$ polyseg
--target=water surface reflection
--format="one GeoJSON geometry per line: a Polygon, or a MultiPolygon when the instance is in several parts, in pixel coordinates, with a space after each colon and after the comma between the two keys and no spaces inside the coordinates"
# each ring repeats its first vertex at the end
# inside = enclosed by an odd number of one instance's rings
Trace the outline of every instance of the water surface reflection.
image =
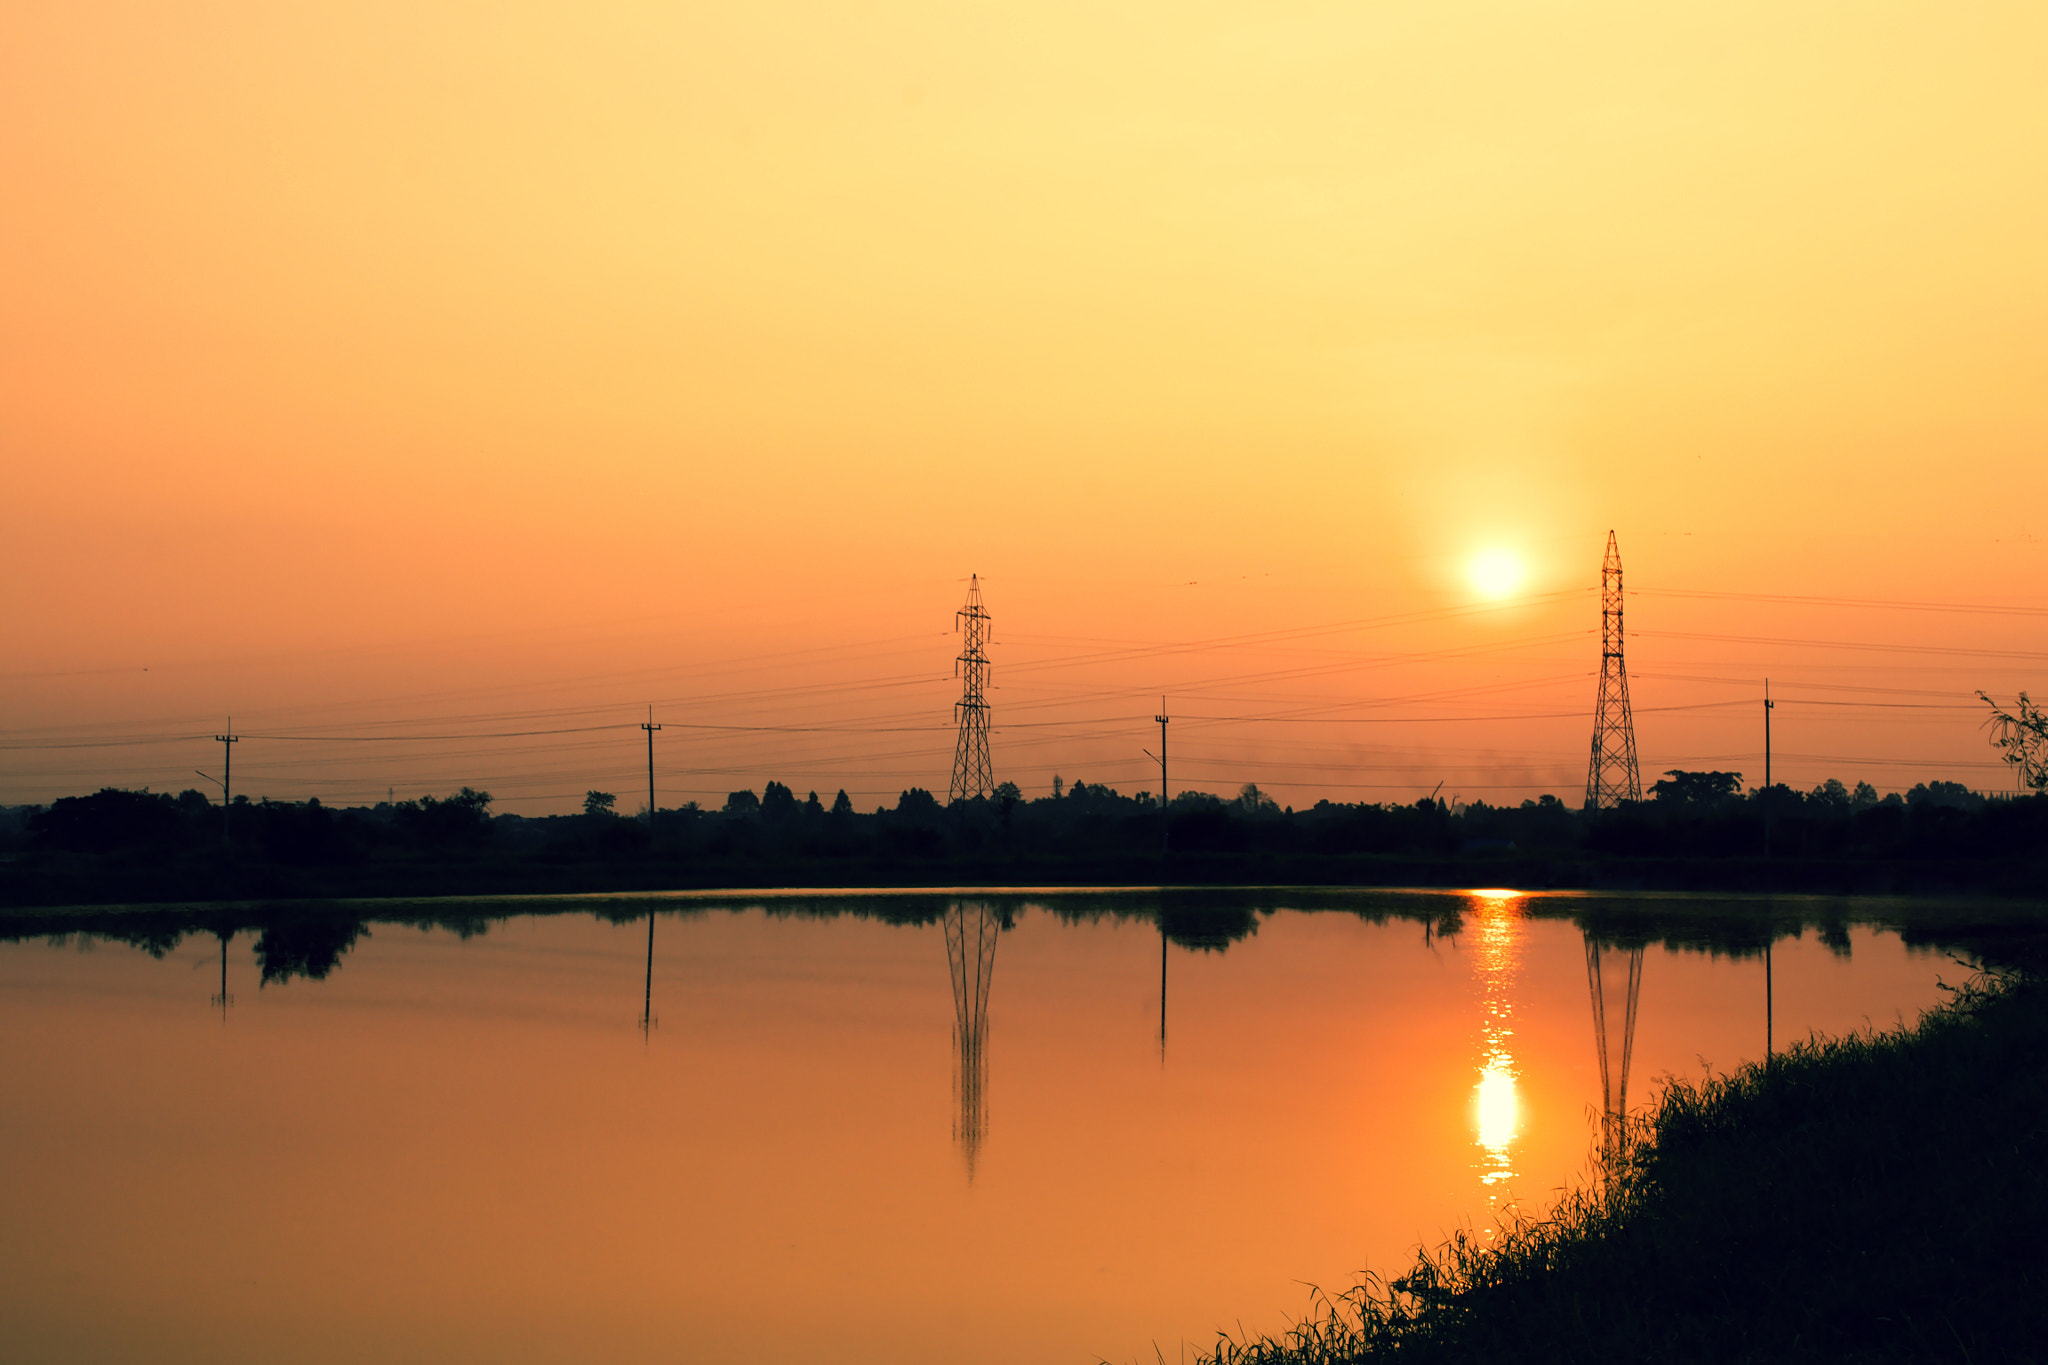
{"type": "Polygon", "coordinates": [[[1485,1186],[1499,1186],[1514,1176],[1510,1152],[1519,1128],[1518,1075],[1513,1051],[1516,979],[1519,966],[1517,892],[1485,889],[1474,893],[1477,924],[1475,966],[1481,981],[1482,1007],[1479,1076],[1474,1093],[1473,1110],[1478,1145],[1482,1148],[1481,1181],[1485,1186]]]}
{"type": "Polygon", "coordinates": [[[986,1051],[989,995],[1002,917],[986,903],[957,902],[945,910],[944,927],[955,1009],[954,1045],[956,1065],[954,1089],[958,1112],[953,1134],[964,1158],[969,1182],[973,1180],[977,1158],[988,1128],[986,1051]]]}
{"type": "MultiPolygon", "coordinates": [[[[805,897],[592,902],[555,916],[485,906],[234,908],[108,921],[97,938],[0,940],[0,1136],[10,1235],[0,1239],[0,1337],[20,1359],[261,1360],[285,1332],[303,1361],[374,1358],[1127,1361],[1210,1341],[1219,1325],[1272,1329],[1301,1307],[1299,1286],[1400,1266],[1416,1243],[1582,1176],[1603,1123],[1647,1092],[1640,1079],[1761,1055],[1761,931],[1701,952],[1648,943],[1601,919],[1600,902],[1503,893],[1333,896],[1288,892],[1208,896],[805,897]],[[1173,1066],[1162,1066],[1171,975],[1173,1066]],[[240,985],[228,1028],[217,1005],[240,985]]],[[[1945,960],[1844,920],[1829,939],[1778,937],[1772,965],[1776,1039],[1914,1013],[1935,1001],[1945,960]]]]}

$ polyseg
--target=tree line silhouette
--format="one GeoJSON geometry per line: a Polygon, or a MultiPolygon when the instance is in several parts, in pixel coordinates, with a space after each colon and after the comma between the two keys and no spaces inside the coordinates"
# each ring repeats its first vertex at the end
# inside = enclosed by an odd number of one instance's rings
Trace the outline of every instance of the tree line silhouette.
{"type": "Polygon", "coordinates": [[[1493,864],[1515,885],[1568,885],[1635,864],[1760,861],[1768,817],[1773,863],[1784,869],[1818,861],[1884,864],[2030,861],[2048,850],[2048,794],[1995,800],[1942,780],[1883,796],[1866,783],[1744,790],[1739,772],[1670,770],[1645,801],[1610,810],[1581,811],[1552,795],[1503,806],[1426,798],[1401,804],[1319,802],[1297,811],[1248,783],[1234,797],[1183,791],[1163,810],[1154,794],[1055,778],[1053,794],[1029,801],[1010,783],[990,797],[944,804],[923,788],[903,790],[894,805],[859,812],[843,789],[828,799],[778,783],[731,793],[720,805],[665,808],[621,815],[611,793],[589,792],[580,814],[533,817],[491,813],[491,794],[466,787],[451,795],[349,808],[239,797],[227,811],[195,789],[173,794],[113,789],[0,812],[0,894],[8,904],[71,903],[90,895],[142,900],[229,895],[411,894],[735,884],[865,884],[992,880],[1211,881],[1466,884],[1493,864]]]}

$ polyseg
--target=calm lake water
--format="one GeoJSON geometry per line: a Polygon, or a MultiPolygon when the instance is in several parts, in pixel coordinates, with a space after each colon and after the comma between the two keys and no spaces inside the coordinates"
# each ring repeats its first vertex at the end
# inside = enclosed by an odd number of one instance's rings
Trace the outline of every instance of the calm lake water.
{"type": "MultiPolygon", "coordinates": [[[[226,1005],[221,1004],[221,938],[193,933],[161,956],[93,939],[0,943],[0,1207],[0,1341],[21,1360],[1126,1362],[1179,1359],[1223,1328],[1275,1331],[1306,1307],[1307,1282],[1341,1289],[1364,1267],[1391,1273],[1462,1221],[1483,1227],[1510,1200],[1538,1208],[1587,1171],[1605,1094],[1586,934],[1567,917],[1598,899],[1481,893],[1303,898],[1272,891],[1161,919],[1146,895],[671,901],[650,922],[627,907],[482,920],[455,930],[375,922],[324,977],[260,981],[253,928],[225,940],[226,1005]]],[[[1610,944],[1598,952],[1607,1082],[1638,1109],[1661,1076],[1728,1070],[1765,1050],[1764,959],[1610,944]]],[[[1945,956],[1854,925],[1777,941],[1771,961],[1775,1040],[1912,1020],[1966,974],[1945,956]]]]}

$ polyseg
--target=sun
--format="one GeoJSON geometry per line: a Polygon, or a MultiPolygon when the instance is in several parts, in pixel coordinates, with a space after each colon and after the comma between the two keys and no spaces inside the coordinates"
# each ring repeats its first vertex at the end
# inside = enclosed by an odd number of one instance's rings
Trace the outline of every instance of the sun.
{"type": "Polygon", "coordinates": [[[1525,568],[1519,557],[1509,550],[1496,548],[1484,551],[1474,558],[1469,568],[1470,581],[1480,595],[1492,599],[1508,598],[1519,589],[1525,577],[1525,568]]]}

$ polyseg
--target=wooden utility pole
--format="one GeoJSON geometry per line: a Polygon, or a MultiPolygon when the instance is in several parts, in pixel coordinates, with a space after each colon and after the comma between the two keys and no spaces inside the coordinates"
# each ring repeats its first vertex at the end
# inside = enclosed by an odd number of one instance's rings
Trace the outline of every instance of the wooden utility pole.
{"type": "MultiPolygon", "coordinates": [[[[648,828],[651,846],[655,828],[655,817],[656,803],[655,796],[653,735],[663,727],[651,721],[652,709],[650,704],[648,708],[649,721],[640,726],[647,734],[647,758],[649,801],[648,814],[648,828]]],[[[650,945],[651,943],[651,922],[650,918],[650,945]]]]}
{"type": "Polygon", "coordinates": [[[1769,859],[1771,848],[1772,768],[1771,761],[1771,714],[1775,706],[1768,693],[1768,678],[1764,682],[1764,739],[1765,779],[1763,792],[1764,812],[1764,858],[1769,859]]]}
{"type": "Polygon", "coordinates": [[[232,733],[232,724],[230,716],[228,727],[228,733],[215,735],[213,739],[224,744],[223,809],[223,845],[229,841],[229,816],[232,801],[231,780],[232,746],[240,737],[232,733]]]}
{"type": "Polygon", "coordinates": [[[1166,858],[1169,846],[1169,798],[1167,752],[1167,727],[1170,719],[1166,712],[1165,699],[1162,694],[1160,712],[1155,718],[1161,729],[1161,748],[1159,756],[1161,771],[1162,851],[1162,861],[1166,858]]]}

